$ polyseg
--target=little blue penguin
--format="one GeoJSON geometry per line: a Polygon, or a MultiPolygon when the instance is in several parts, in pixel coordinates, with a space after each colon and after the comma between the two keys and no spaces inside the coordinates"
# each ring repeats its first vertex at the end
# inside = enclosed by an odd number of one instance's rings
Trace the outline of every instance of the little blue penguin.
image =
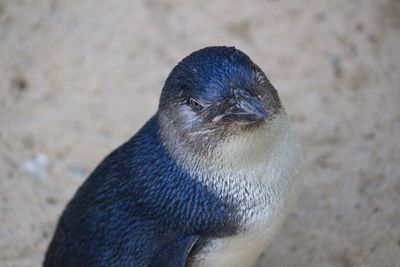
{"type": "Polygon", "coordinates": [[[247,55],[234,47],[215,46],[201,49],[192,53],[177,64],[169,75],[162,89],[158,110],[133,137],[109,154],[95,169],[79,189],[62,214],[44,260],[44,267],[126,266],[145,267],[238,267],[253,266],[276,232],[296,200],[300,190],[302,179],[300,174],[301,154],[299,146],[277,92],[264,73],[247,55]]]}

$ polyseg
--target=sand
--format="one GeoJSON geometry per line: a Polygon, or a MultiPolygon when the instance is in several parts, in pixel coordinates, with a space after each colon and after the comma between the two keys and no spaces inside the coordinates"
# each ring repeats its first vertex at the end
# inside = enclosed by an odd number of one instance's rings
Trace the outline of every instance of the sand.
{"type": "Polygon", "coordinates": [[[233,45],[244,51],[264,70],[277,89],[302,143],[304,154],[304,190],[295,209],[274,241],[259,260],[258,266],[334,266],[387,267],[400,266],[400,2],[395,0],[381,1],[323,1],[319,0],[295,1],[102,1],[0,0],[0,266],[40,266],[58,217],[76,189],[104,156],[135,133],[156,110],[160,91],[167,75],[174,65],[190,52],[209,45],[233,45]]]}

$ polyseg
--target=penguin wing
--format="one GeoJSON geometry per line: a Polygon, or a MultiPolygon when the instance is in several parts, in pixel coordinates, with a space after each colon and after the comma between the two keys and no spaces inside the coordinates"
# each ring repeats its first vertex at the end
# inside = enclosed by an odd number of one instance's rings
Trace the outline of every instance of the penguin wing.
{"type": "Polygon", "coordinates": [[[180,234],[175,234],[173,235],[169,235],[169,238],[162,240],[164,241],[159,240],[158,247],[151,260],[149,267],[161,267],[159,266],[168,267],[184,267],[188,256],[191,250],[200,237],[196,235],[188,236],[184,236],[180,234]]]}

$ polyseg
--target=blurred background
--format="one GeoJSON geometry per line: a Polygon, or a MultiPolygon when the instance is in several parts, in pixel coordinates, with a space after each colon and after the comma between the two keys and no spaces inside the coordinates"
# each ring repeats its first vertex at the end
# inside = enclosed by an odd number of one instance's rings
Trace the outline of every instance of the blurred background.
{"type": "Polygon", "coordinates": [[[160,91],[169,72],[178,61],[193,51],[209,45],[223,45],[234,46],[246,52],[266,73],[277,89],[299,135],[305,155],[305,186],[297,206],[272,244],[259,259],[258,266],[336,266],[387,267],[400,266],[400,0],[282,1],[138,1],[126,0],[114,1],[0,0],[0,266],[40,266],[58,217],[77,188],[105,155],[133,135],[156,110],[160,91]]]}

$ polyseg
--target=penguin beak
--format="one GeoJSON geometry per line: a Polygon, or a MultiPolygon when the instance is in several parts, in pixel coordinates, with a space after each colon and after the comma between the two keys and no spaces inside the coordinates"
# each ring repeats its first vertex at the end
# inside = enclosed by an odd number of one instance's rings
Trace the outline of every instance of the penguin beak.
{"type": "Polygon", "coordinates": [[[251,123],[263,120],[268,116],[268,112],[263,105],[260,99],[256,97],[249,94],[246,90],[240,89],[234,89],[234,104],[227,109],[224,113],[225,116],[241,122],[251,123]]]}

